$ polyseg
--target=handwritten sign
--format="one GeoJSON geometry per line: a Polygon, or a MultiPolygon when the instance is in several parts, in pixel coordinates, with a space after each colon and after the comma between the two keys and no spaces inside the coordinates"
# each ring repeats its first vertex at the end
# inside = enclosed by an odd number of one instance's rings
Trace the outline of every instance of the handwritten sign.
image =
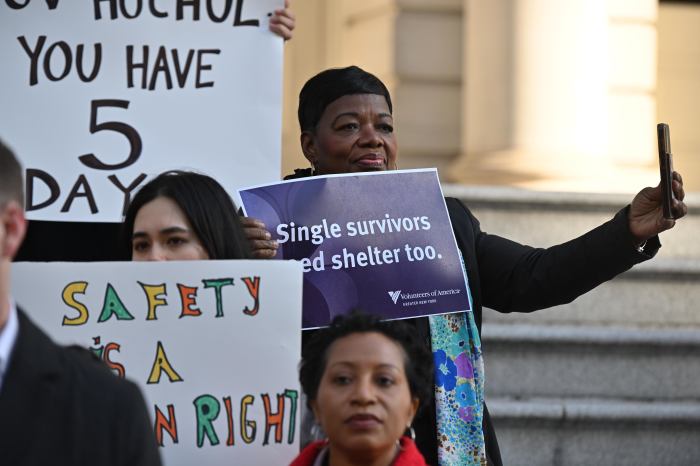
{"type": "Polygon", "coordinates": [[[0,2],[0,54],[3,70],[0,91],[2,136],[21,158],[25,167],[28,218],[36,220],[118,222],[132,194],[151,176],[170,169],[187,168],[217,175],[217,179],[233,194],[239,186],[276,180],[279,174],[281,121],[282,40],[268,30],[268,15],[283,4],[283,0],[129,1],[4,0],[0,2]]]}
{"type": "Polygon", "coordinates": [[[290,261],[190,261],[145,263],[13,263],[13,297],[34,321],[58,343],[87,346],[118,375],[138,383],[144,392],[154,424],[154,429],[166,465],[287,464],[298,452],[298,428],[299,396],[297,366],[300,356],[301,291],[302,275],[300,264],[290,261]]]}
{"type": "Polygon", "coordinates": [[[470,310],[470,301],[456,243],[435,169],[384,172],[380,174],[355,174],[314,177],[241,190],[240,195],[247,215],[262,220],[280,244],[276,258],[299,259],[304,268],[303,326],[307,329],[326,325],[337,315],[346,313],[356,307],[392,319],[470,310]]]}

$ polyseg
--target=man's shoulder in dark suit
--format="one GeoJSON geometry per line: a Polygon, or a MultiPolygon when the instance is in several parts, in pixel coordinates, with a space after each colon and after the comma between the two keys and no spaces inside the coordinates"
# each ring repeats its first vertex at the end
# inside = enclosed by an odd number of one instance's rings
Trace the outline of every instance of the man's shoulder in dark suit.
{"type": "Polygon", "coordinates": [[[77,347],[62,347],[54,343],[19,310],[19,332],[0,394],[0,449],[3,453],[3,462],[9,459],[9,464],[25,465],[44,464],[91,465],[159,465],[160,461],[152,428],[141,392],[135,384],[117,377],[88,351],[77,347]]]}

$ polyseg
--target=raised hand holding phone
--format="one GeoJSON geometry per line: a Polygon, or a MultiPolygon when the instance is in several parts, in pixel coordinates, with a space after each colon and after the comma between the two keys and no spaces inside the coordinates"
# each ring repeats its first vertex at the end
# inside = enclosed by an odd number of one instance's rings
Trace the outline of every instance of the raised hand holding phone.
{"type": "Polygon", "coordinates": [[[657,128],[657,133],[659,137],[659,154],[661,181],[656,187],[648,187],[641,190],[632,201],[629,213],[629,226],[635,246],[640,247],[649,239],[664,231],[674,227],[676,221],[687,214],[687,207],[683,201],[685,196],[682,177],[679,173],[673,170],[670,154],[670,142],[668,125],[660,124],[657,128]]]}
{"type": "Polygon", "coordinates": [[[663,217],[667,219],[674,219],[673,210],[673,202],[675,198],[673,191],[673,168],[670,138],[670,133],[668,124],[664,123],[657,124],[657,134],[659,158],[660,180],[663,196],[662,201],[663,217]]]}

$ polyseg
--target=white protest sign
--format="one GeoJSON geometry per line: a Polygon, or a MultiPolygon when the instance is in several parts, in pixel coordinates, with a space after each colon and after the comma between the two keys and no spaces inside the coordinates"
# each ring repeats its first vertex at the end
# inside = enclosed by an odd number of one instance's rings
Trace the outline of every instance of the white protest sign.
{"type": "Polygon", "coordinates": [[[240,186],[273,181],[279,177],[281,143],[282,39],[268,30],[270,12],[283,5],[283,0],[225,0],[189,1],[105,0],[83,1],[51,0],[1,0],[0,5],[0,59],[3,71],[0,86],[0,137],[16,151],[26,170],[28,218],[37,220],[119,222],[130,195],[151,176],[172,169],[194,169],[214,176],[233,195],[240,186]]]}
{"type": "Polygon", "coordinates": [[[117,373],[139,384],[145,395],[165,465],[287,464],[298,452],[298,428],[299,398],[297,367],[300,358],[302,273],[300,264],[293,261],[190,261],[186,262],[114,263],[13,263],[13,297],[30,318],[57,342],[89,347],[117,373]]]}

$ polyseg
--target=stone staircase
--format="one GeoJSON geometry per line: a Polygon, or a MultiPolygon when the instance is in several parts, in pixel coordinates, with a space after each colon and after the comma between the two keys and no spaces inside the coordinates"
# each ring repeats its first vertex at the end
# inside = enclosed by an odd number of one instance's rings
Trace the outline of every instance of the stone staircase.
{"type": "MultiPolygon", "coordinates": [[[[674,229],[661,235],[662,248],[654,259],[636,267],[569,304],[529,314],[500,314],[485,308],[482,333],[487,377],[487,400],[496,428],[505,465],[700,465],[700,195],[688,195],[689,214],[674,229]]],[[[481,222],[481,229],[533,246],[549,246],[573,238],[611,218],[615,212],[631,201],[632,195],[603,195],[531,192],[506,188],[485,188],[444,185],[445,195],[461,198],[481,222]]]]}

